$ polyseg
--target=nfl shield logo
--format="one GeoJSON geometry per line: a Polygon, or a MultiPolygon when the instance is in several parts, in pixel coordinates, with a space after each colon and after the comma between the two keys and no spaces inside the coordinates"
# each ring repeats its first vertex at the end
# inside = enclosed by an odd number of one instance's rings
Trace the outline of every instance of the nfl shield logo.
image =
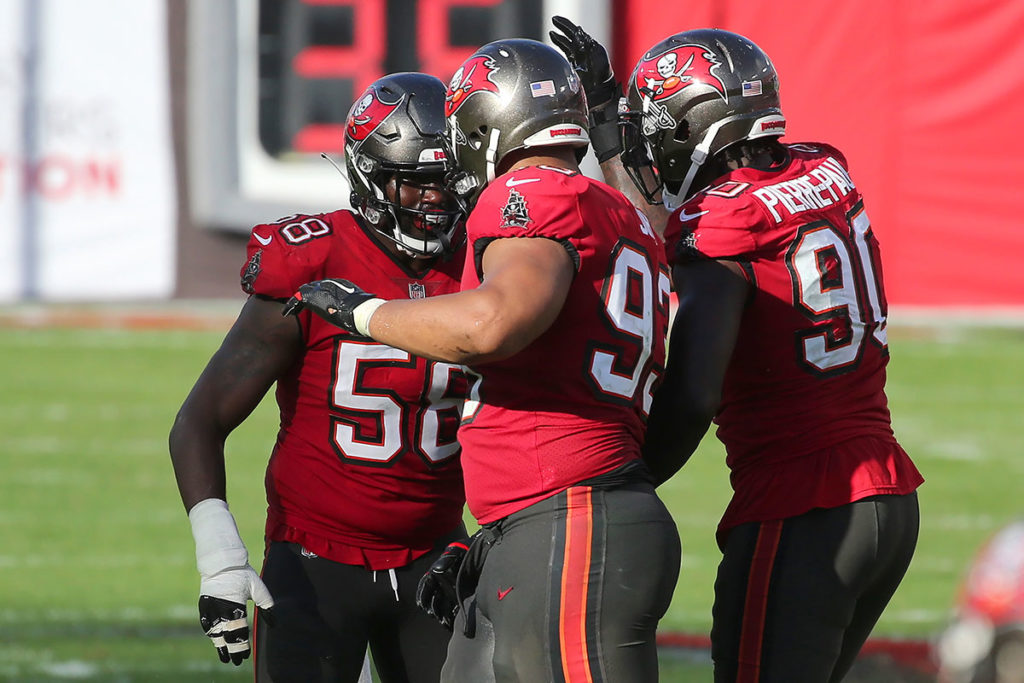
{"type": "Polygon", "coordinates": [[[409,284],[409,293],[410,299],[422,299],[426,297],[425,286],[421,283],[415,282],[409,284]]]}

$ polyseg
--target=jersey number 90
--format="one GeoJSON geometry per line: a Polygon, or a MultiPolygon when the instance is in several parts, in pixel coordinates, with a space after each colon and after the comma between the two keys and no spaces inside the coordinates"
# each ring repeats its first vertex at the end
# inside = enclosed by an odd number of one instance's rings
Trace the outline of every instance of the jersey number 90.
{"type": "Polygon", "coordinates": [[[844,373],[856,368],[866,343],[874,343],[884,350],[887,344],[886,325],[886,301],[882,287],[878,247],[862,202],[858,202],[846,215],[846,225],[838,227],[824,220],[802,226],[786,256],[786,262],[792,279],[794,303],[814,325],[796,334],[798,360],[808,371],[828,376],[844,373]]]}

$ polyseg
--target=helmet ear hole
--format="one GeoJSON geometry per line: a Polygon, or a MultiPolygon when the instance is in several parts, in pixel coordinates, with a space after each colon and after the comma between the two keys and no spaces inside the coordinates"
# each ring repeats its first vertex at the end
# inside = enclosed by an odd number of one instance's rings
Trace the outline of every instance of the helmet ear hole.
{"type": "Polygon", "coordinates": [[[368,176],[373,175],[378,169],[380,165],[379,160],[364,154],[356,154],[356,166],[360,171],[368,176]]]}
{"type": "Polygon", "coordinates": [[[488,131],[488,127],[485,125],[481,125],[475,130],[470,132],[467,137],[470,146],[475,150],[479,150],[483,144],[483,140],[487,137],[488,131]]]}
{"type": "Polygon", "coordinates": [[[673,137],[674,142],[683,143],[690,137],[690,129],[689,122],[685,119],[683,119],[676,128],[673,137]]]}

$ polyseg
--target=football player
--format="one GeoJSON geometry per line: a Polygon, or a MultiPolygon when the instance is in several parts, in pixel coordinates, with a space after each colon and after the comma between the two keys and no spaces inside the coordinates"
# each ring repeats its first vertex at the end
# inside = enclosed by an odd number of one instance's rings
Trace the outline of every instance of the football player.
{"type": "Polygon", "coordinates": [[[238,664],[249,655],[246,604],[255,601],[254,638],[256,681],[355,681],[369,646],[381,682],[437,681],[450,633],[418,608],[414,597],[418,581],[444,546],[466,534],[462,519],[464,496],[456,431],[467,386],[464,368],[395,349],[329,324],[312,314],[282,317],[283,305],[301,283],[344,273],[393,299],[433,299],[457,291],[463,262],[464,213],[442,183],[452,167],[445,150],[444,83],[426,74],[400,73],[377,80],[356,101],[347,119],[345,166],[354,210],[292,216],[253,228],[240,284],[249,297],[236,321],[183,404],[170,434],[170,451],[181,496],[191,521],[200,575],[199,619],[223,661],[238,664]],[[248,416],[275,382],[281,424],[266,473],[268,510],[262,579],[253,569],[226,501],[224,446],[228,434],[248,416]]]}
{"type": "Polygon", "coordinates": [[[580,174],[578,163],[588,145],[586,103],[577,75],[557,50],[533,40],[500,40],[481,47],[457,71],[449,83],[446,108],[451,140],[461,172],[452,185],[472,208],[467,227],[469,243],[460,293],[418,301],[398,301],[364,281],[319,281],[300,288],[293,302],[355,332],[429,358],[469,365],[475,376],[459,435],[469,508],[482,527],[467,551],[447,552],[424,581],[424,596],[434,594],[437,581],[456,594],[455,630],[442,676],[447,682],[587,680],[626,683],[657,680],[655,629],[670,603],[679,568],[680,544],[675,524],[655,492],[639,453],[652,391],[661,373],[668,311],[669,280],[660,240],[622,193],[580,174]],[[454,587],[451,566],[462,562],[454,587]]]}
{"type": "Polygon", "coordinates": [[[936,647],[940,683],[1021,683],[1024,679],[1024,520],[1018,519],[1001,528],[983,544],[970,566],[962,584],[956,602],[954,618],[937,640],[936,647]]]}
{"type": "Polygon", "coordinates": [[[594,126],[621,125],[622,136],[606,134],[599,154],[613,184],[626,174],[643,200],[663,204],[666,249],[680,306],[671,331],[668,368],[652,409],[643,456],[661,483],[684,465],[714,419],[726,451],[734,494],[717,530],[723,556],[716,581],[711,639],[716,682],[773,681],[820,683],[842,680],[903,577],[916,547],[919,519],[916,491],[923,479],[893,435],[884,387],[887,361],[886,306],[878,242],[843,153],[825,143],[781,143],[787,125],[780,106],[778,76],[768,56],[748,38],[727,31],[704,29],[675,34],[652,46],[635,65],[622,106],[605,50],[576,25],[560,18],[556,43],[570,55],[587,87],[594,126]]]}

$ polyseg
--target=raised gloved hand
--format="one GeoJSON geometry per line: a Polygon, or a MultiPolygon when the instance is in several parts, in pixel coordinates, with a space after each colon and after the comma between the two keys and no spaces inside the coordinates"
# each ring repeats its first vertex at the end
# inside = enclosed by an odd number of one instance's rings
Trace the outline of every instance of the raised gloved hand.
{"type": "Polygon", "coordinates": [[[326,320],[350,333],[369,337],[368,325],[370,316],[385,300],[377,298],[372,294],[365,292],[352,282],[342,279],[325,279],[303,284],[285,305],[281,315],[297,314],[300,310],[307,308],[326,320]]]}
{"type": "Polygon", "coordinates": [[[456,586],[457,577],[468,550],[470,540],[451,542],[419,581],[416,594],[416,603],[449,630],[453,630],[454,620],[459,608],[456,586]]]}
{"type": "Polygon", "coordinates": [[[249,630],[247,618],[247,604],[250,599],[259,607],[268,624],[272,623],[273,598],[259,576],[249,564],[247,551],[240,537],[234,520],[225,501],[213,497],[199,502],[188,512],[196,545],[197,567],[201,576],[199,606],[200,626],[213,643],[222,662],[230,662],[237,666],[250,655],[249,630]]]}
{"type": "Polygon", "coordinates": [[[621,87],[614,77],[607,50],[583,29],[564,17],[554,16],[551,21],[560,32],[550,31],[549,35],[552,41],[566,56],[579,78],[588,100],[591,143],[599,162],[607,161],[621,152],[622,146],[617,124],[619,99],[622,95],[621,87]]]}

